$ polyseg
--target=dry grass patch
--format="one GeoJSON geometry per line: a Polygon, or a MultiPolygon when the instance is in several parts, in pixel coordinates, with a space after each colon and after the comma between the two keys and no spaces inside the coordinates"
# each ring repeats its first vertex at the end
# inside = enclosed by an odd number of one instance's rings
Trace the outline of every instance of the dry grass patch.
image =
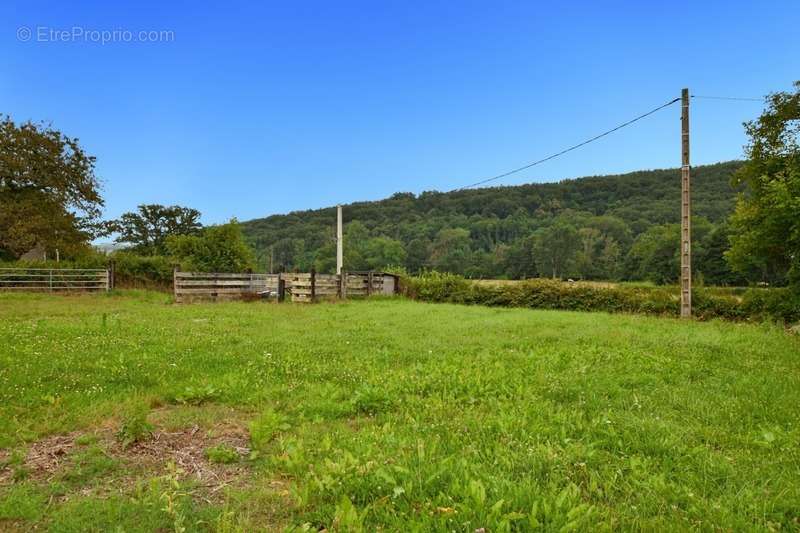
{"type": "Polygon", "coordinates": [[[165,407],[155,411],[148,417],[154,428],[146,438],[124,445],[118,435],[119,420],[107,420],[91,430],[48,436],[32,443],[25,454],[14,454],[9,450],[3,450],[0,456],[0,486],[9,485],[22,478],[37,483],[48,483],[69,478],[71,469],[78,468],[85,460],[80,453],[91,450],[118,465],[114,479],[105,480],[117,486],[132,486],[141,479],[170,472],[176,474],[181,480],[190,481],[193,487],[206,496],[217,493],[226,487],[243,487],[251,473],[247,460],[250,454],[250,437],[245,424],[234,416],[223,417],[219,409],[207,409],[180,407],[165,407]],[[175,427],[178,420],[194,420],[197,422],[181,427],[175,427]],[[221,453],[226,460],[218,460],[221,453]],[[211,419],[222,420],[211,424],[211,419]]]}

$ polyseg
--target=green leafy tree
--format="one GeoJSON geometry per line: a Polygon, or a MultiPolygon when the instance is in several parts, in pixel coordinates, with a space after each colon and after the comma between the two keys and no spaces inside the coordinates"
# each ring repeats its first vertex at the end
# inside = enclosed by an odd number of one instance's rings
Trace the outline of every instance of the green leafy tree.
{"type": "Polygon", "coordinates": [[[419,273],[426,265],[428,261],[428,250],[430,245],[430,241],[420,238],[415,238],[409,242],[406,248],[406,259],[405,266],[410,273],[419,273]]]}
{"type": "Polygon", "coordinates": [[[132,245],[134,251],[143,255],[160,255],[166,252],[166,241],[169,236],[176,235],[197,235],[202,227],[199,221],[201,215],[198,210],[177,205],[171,206],[165,206],[157,204],[143,204],[138,206],[137,212],[127,212],[111,224],[114,231],[120,234],[116,241],[120,243],[128,243],[132,245]]]}
{"type": "Polygon", "coordinates": [[[103,204],[99,182],[94,173],[95,158],[86,153],[76,138],[71,138],[47,125],[30,123],[15,124],[9,116],[0,117],[0,256],[18,257],[37,245],[52,253],[57,248],[63,256],[87,252],[89,240],[105,233],[105,227],[99,219],[103,204]]]}
{"type": "Polygon", "coordinates": [[[433,268],[439,271],[463,274],[471,262],[470,235],[468,230],[461,228],[445,228],[438,232],[434,241],[431,246],[430,257],[431,264],[433,268]]]}
{"type": "Polygon", "coordinates": [[[680,224],[665,224],[653,226],[636,238],[626,258],[628,266],[629,276],[634,279],[647,280],[662,284],[675,282],[678,277],[680,265],[679,249],[680,245],[680,224]]]}
{"type": "Polygon", "coordinates": [[[702,244],[701,253],[695,254],[697,261],[696,269],[702,274],[705,283],[711,285],[732,285],[745,284],[746,280],[742,274],[733,271],[729,263],[725,259],[724,254],[728,250],[731,236],[729,226],[723,223],[715,228],[707,235],[702,244]]]}
{"type": "Polygon", "coordinates": [[[621,276],[623,267],[622,258],[622,246],[612,237],[607,235],[603,237],[602,247],[597,258],[599,269],[601,273],[599,276],[601,279],[616,280],[621,276]]]}
{"type": "Polygon", "coordinates": [[[573,262],[580,248],[581,242],[578,231],[574,226],[560,216],[551,226],[537,230],[534,235],[534,254],[539,266],[539,271],[544,274],[550,275],[554,278],[560,278],[566,275],[567,271],[573,266],[573,262]]]}
{"type": "Polygon", "coordinates": [[[581,244],[580,249],[576,255],[575,264],[576,270],[580,278],[595,279],[602,278],[604,274],[597,260],[603,245],[603,236],[597,228],[585,227],[578,230],[579,239],[581,244]]]}
{"type": "Polygon", "coordinates": [[[744,273],[758,271],[764,281],[781,282],[787,277],[793,284],[800,285],[800,81],[794,83],[795,92],[778,92],[769,96],[767,107],[759,118],[744,124],[750,142],[745,149],[748,160],[734,177],[735,184],[746,184],[747,191],[739,195],[734,213],[731,218],[731,248],[726,256],[733,268],[744,273]]]}
{"type": "Polygon", "coordinates": [[[369,268],[374,270],[383,269],[389,266],[403,265],[406,258],[406,252],[401,242],[397,240],[386,237],[375,237],[368,240],[364,251],[364,255],[369,268]]]}
{"type": "Polygon", "coordinates": [[[254,268],[255,258],[253,251],[244,240],[240,226],[234,218],[227,224],[206,227],[197,235],[172,235],[166,238],[166,246],[169,253],[180,262],[181,270],[208,272],[243,272],[254,268]]]}
{"type": "Polygon", "coordinates": [[[538,272],[534,256],[534,251],[535,239],[533,235],[514,241],[509,247],[505,255],[503,269],[504,273],[512,279],[523,279],[536,277],[538,272]]]}

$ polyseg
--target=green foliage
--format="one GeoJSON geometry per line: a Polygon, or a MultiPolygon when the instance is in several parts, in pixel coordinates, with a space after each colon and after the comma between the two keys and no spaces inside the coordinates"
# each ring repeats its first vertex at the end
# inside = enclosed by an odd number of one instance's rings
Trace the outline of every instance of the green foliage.
{"type": "Polygon", "coordinates": [[[746,193],[739,196],[732,220],[731,248],[726,257],[738,272],[759,276],[764,281],[781,283],[787,275],[795,284],[800,285],[800,81],[796,81],[794,93],[780,92],[768,96],[768,107],[758,119],[744,124],[750,141],[746,149],[748,160],[735,176],[735,183],[747,185],[746,193]]]}
{"type": "Polygon", "coordinates": [[[356,391],[352,399],[353,411],[356,413],[371,415],[376,415],[391,408],[392,404],[392,399],[386,391],[380,388],[372,386],[363,386],[356,391]]]}
{"type": "Polygon", "coordinates": [[[541,273],[552,273],[552,278],[561,278],[573,266],[573,262],[581,244],[581,237],[575,227],[567,221],[565,217],[558,217],[551,226],[541,228],[534,233],[534,245],[533,252],[541,273]]]}
{"type": "Polygon", "coordinates": [[[148,439],[151,435],[154,427],[147,419],[148,411],[145,405],[135,404],[124,416],[117,434],[117,438],[124,447],[128,447],[134,444],[148,439]]]}
{"type": "Polygon", "coordinates": [[[110,258],[115,261],[115,282],[117,287],[171,287],[176,260],[163,256],[143,256],[127,251],[118,251],[110,258]]]}
{"type": "Polygon", "coordinates": [[[167,238],[167,248],[169,252],[180,264],[182,270],[206,272],[242,272],[255,267],[255,258],[253,252],[243,239],[241,228],[235,219],[224,225],[205,227],[199,235],[172,235],[167,238]]]}
{"type": "Polygon", "coordinates": [[[402,289],[407,296],[424,301],[438,302],[466,300],[472,288],[471,282],[456,274],[433,271],[426,271],[415,277],[404,277],[401,281],[402,289]]]}
{"type": "MultiPolygon", "coordinates": [[[[672,279],[665,266],[647,254],[629,253],[635,239],[652,227],[679,224],[680,174],[678,168],[608,176],[602,176],[550,183],[446,192],[399,193],[378,202],[361,202],[345,206],[345,268],[351,270],[382,269],[388,264],[404,266],[412,274],[431,268],[475,278],[518,279],[555,276],[582,279],[672,279]]],[[[263,258],[272,254],[275,265],[307,272],[314,265],[318,272],[335,272],[335,243],[332,237],[336,216],[335,208],[282,214],[243,223],[245,236],[263,258]]],[[[730,183],[732,175],[743,163],[730,162],[693,168],[693,210],[696,220],[708,220],[708,232],[724,223],[734,206],[736,190],[730,183]]],[[[720,271],[722,239],[713,248],[702,249],[701,225],[695,225],[694,270],[711,282],[725,283],[730,277],[720,271]]],[[[669,265],[678,244],[669,253],[669,265]]]]}
{"type": "Polygon", "coordinates": [[[0,116],[0,257],[17,258],[37,246],[41,246],[53,257],[57,248],[63,257],[71,257],[86,252],[90,239],[104,232],[99,216],[103,201],[100,195],[100,184],[94,174],[95,158],[85,153],[76,138],[71,138],[45,124],[24,123],[17,125],[9,116],[0,116]]]}
{"type": "Polygon", "coordinates": [[[166,241],[169,236],[176,235],[196,235],[202,227],[199,220],[201,214],[198,210],[176,205],[167,207],[159,204],[140,204],[137,212],[127,212],[110,224],[110,228],[120,234],[115,242],[130,243],[134,252],[144,255],[163,255],[166,251],[166,241]]]}
{"type": "Polygon", "coordinates": [[[218,399],[221,393],[219,389],[209,383],[204,385],[187,386],[171,398],[174,403],[185,405],[201,405],[218,399]]]}
{"type": "Polygon", "coordinates": [[[207,448],[204,453],[210,462],[220,464],[232,464],[240,461],[240,455],[236,450],[230,446],[223,443],[207,448]]]}
{"type": "Polygon", "coordinates": [[[258,451],[265,451],[270,443],[276,435],[282,431],[286,431],[291,427],[284,416],[272,409],[266,409],[262,414],[250,423],[250,437],[253,450],[258,451]]]}
{"type": "MultiPolygon", "coordinates": [[[[517,282],[496,284],[471,282],[457,275],[429,272],[417,277],[404,278],[401,285],[403,292],[408,296],[423,301],[541,309],[638,313],[675,316],[679,315],[679,294],[676,287],[651,287],[616,285],[612,286],[596,285],[589,283],[566,283],[556,280],[534,279],[517,282]]],[[[695,315],[702,319],[721,318],[735,320],[773,320],[790,323],[800,319],[800,293],[789,289],[748,289],[740,296],[713,289],[696,288],[693,292],[693,306],[695,315]]]]}
{"type": "MultiPolygon", "coordinates": [[[[401,242],[397,240],[383,236],[369,237],[369,233],[365,226],[357,220],[346,225],[344,229],[344,240],[348,243],[344,251],[344,269],[352,271],[365,270],[381,270],[390,265],[399,265],[404,263],[406,258],[406,252],[401,242]]],[[[334,240],[323,245],[315,254],[314,266],[318,272],[335,272],[336,262],[336,248],[334,240]]],[[[286,265],[287,260],[282,252],[281,257],[281,265],[286,265]]]]}

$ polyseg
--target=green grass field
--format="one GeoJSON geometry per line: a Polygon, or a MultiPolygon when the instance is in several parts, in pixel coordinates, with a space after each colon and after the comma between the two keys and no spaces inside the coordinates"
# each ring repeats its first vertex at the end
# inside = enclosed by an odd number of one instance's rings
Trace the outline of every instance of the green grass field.
{"type": "Polygon", "coordinates": [[[697,323],[652,317],[436,305],[393,299],[314,305],[247,303],[176,305],[159,293],[128,292],[109,296],[0,295],[0,530],[105,531],[229,531],[284,530],[392,531],[731,530],[798,530],[800,519],[800,340],[775,326],[716,322],[697,323]]]}

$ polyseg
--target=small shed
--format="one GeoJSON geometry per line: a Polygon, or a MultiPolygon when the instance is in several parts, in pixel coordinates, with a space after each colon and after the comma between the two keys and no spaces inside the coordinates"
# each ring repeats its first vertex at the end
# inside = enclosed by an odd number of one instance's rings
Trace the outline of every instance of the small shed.
{"type": "MultiPolygon", "coordinates": [[[[380,283],[381,290],[379,294],[385,294],[392,295],[399,292],[399,275],[393,273],[378,271],[351,271],[347,273],[362,276],[370,276],[375,284],[380,283]]],[[[374,292],[373,294],[378,294],[378,292],[374,292]]]]}
{"type": "Polygon", "coordinates": [[[399,276],[395,274],[384,272],[379,273],[383,278],[383,283],[382,294],[396,294],[399,290],[399,276]]]}

